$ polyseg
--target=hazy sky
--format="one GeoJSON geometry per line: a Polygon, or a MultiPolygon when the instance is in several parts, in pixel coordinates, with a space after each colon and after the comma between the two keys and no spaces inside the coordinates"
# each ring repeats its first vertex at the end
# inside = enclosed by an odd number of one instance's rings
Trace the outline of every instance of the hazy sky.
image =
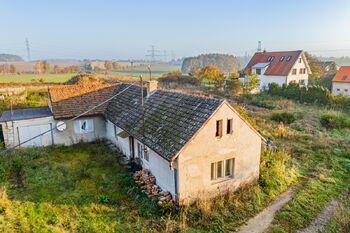
{"type": "Polygon", "coordinates": [[[158,50],[173,51],[176,57],[188,56],[213,52],[243,55],[246,51],[250,54],[256,50],[258,40],[262,40],[263,48],[270,50],[294,50],[301,49],[313,52],[319,55],[350,56],[350,0],[211,0],[181,0],[173,1],[159,0],[135,1],[103,0],[96,1],[84,0],[30,0],[0,0],[0,20],[1,24],[0,43],[0,53],[14,53],[26,57],[25,42],[26,37],[30,40],[32,58],[61,58],[140,59],[144,59],[147,50],[153,44],[158,50]]]}

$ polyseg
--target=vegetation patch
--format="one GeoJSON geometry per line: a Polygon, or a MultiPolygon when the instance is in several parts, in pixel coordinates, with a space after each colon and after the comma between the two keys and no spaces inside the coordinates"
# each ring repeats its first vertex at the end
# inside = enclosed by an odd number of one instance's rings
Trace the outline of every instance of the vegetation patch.
{"type": "Polygon", "coordinates": [[[289,124],[293,123],[296,119],[296,116],[295,118],[294,114],[286,112],[281,112],[283,113],[274,113],[271,115],[271,119],[274,121],[279,122],[281,122],[285,124],[289,124]]]}
{"type": "Polygon", "coordinates": [[[345,116],[344,114],[337,112],[330,112],[323,114],[320,118],[320,122],[322,125],[323,126],[330,129],[335,129],[350,128],[350,118],[345,116]]]}

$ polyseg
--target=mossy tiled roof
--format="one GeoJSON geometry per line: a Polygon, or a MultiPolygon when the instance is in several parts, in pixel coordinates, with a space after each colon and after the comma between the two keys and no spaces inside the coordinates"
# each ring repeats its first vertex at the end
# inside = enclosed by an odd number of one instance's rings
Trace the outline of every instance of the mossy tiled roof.
{"type": "MultiPolygon", "coordinates": [[[[146,145],[164,158],[170,160],[185,144],[199,129],[218,107],[222,102],[222,100],[202,97],[169,91],[157,90],[149,96],[144,98],[144,128],[143,125],[141,106],[141,90],[139,86],[133,86],[109,102],[105,114],[106,118],[146,145]]],[[[117,91],[121,91],[128,87],[128,84],[122,84],[117,91]]]]}

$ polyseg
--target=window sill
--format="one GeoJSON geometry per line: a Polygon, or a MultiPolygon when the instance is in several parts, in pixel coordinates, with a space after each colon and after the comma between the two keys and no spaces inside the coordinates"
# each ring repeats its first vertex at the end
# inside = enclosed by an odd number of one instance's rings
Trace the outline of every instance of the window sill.
{"type": "Polygon", "coordinates": [[[233,179],[235,177],[231,176],[229,176],[215,180],[210,181],[213,182],[211,184],[213,185],[225,182],[233,179]]]}

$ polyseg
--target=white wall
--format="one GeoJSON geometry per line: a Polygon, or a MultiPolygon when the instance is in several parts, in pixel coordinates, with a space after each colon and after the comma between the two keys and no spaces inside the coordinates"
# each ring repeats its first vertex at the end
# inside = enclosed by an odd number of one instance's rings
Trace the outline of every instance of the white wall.
{"type": "Polygon", "coordinates": [[[332,94],[335,95],[344,94],[342,95],[350,96],[350,83],[338,82],[332,82],[332,94]]]}
{"type": "Polygon", "coordinates": [[[309,72],[307,69],[306,65],[302,56],[303,55],[300,55],[297,60],[289,74],[287,78],[287,83],[294,82],[298,83],[301,81],[299,80],[304,80],[305,85],[309,84],[308,83],[308,80],[309,72]],[[304,69],[304,68],[306,69],[306,73],[304,74],[300,74],[300,69],[304,69]],[[297,74],[295,75],[292,74],[292,70],[295,69],[297,70],[297,74]],[[301,57],[301,62],[299,61],[300,59],[301,57]]]}
{"type": "MultiPolygon", "coordinates": [[[[131,155],[130,151],[129,142],[129,137],[124,138],[118,137],[118,139],[115,135],[115,133],[114,124],[108,120],[106,120],[106,138],[116,144],[123,154],[127,156],[130,160],[130,155],[131,155]]],[[[117,134],[123,131],[121,128],[117,127],[116,128],[116,134],[117,134]]]]}
{"type": "Polygon", "coordinates": [[[282,85],[287,82],[287,77],[285,76],[271,76],[259,75],[260,83],[259,88],[262,89],[268,89],[268,85],[271,83],[276,83],[281,86],[282,85]]]}
{"type": "MultiPolygon", "coordinates": [[[[52,144],[52,137],[54,144],[59,145],[71,145],[79,142],[80,141],[90,142],[95,140],[105,138],[105,120],[101,116],[96,116],[92,117],[80,118],[81,119],[92,119],[94,123],[94,131],[92,132],[81,134],[75,132],[74,127],[74,122],[68,121],[63,120],[67,125],[66,129],[62,132],[55,129],[53,131],[46,134],[42,136],[42,146],[48,146],[52,144]]],[[[42,125],[41,134],[47,130],[47,125],[52,125],[52,128],[55,128],[58,122],[62,120],[54,120],[53,117],[45,117],[43,118],[29,119],[25,120],[15,121],[6,122],[2,123],[3,131],[5,142],[5,147],[11,147],[19,144],[18,128],[22,127],[42,125]]]]}

